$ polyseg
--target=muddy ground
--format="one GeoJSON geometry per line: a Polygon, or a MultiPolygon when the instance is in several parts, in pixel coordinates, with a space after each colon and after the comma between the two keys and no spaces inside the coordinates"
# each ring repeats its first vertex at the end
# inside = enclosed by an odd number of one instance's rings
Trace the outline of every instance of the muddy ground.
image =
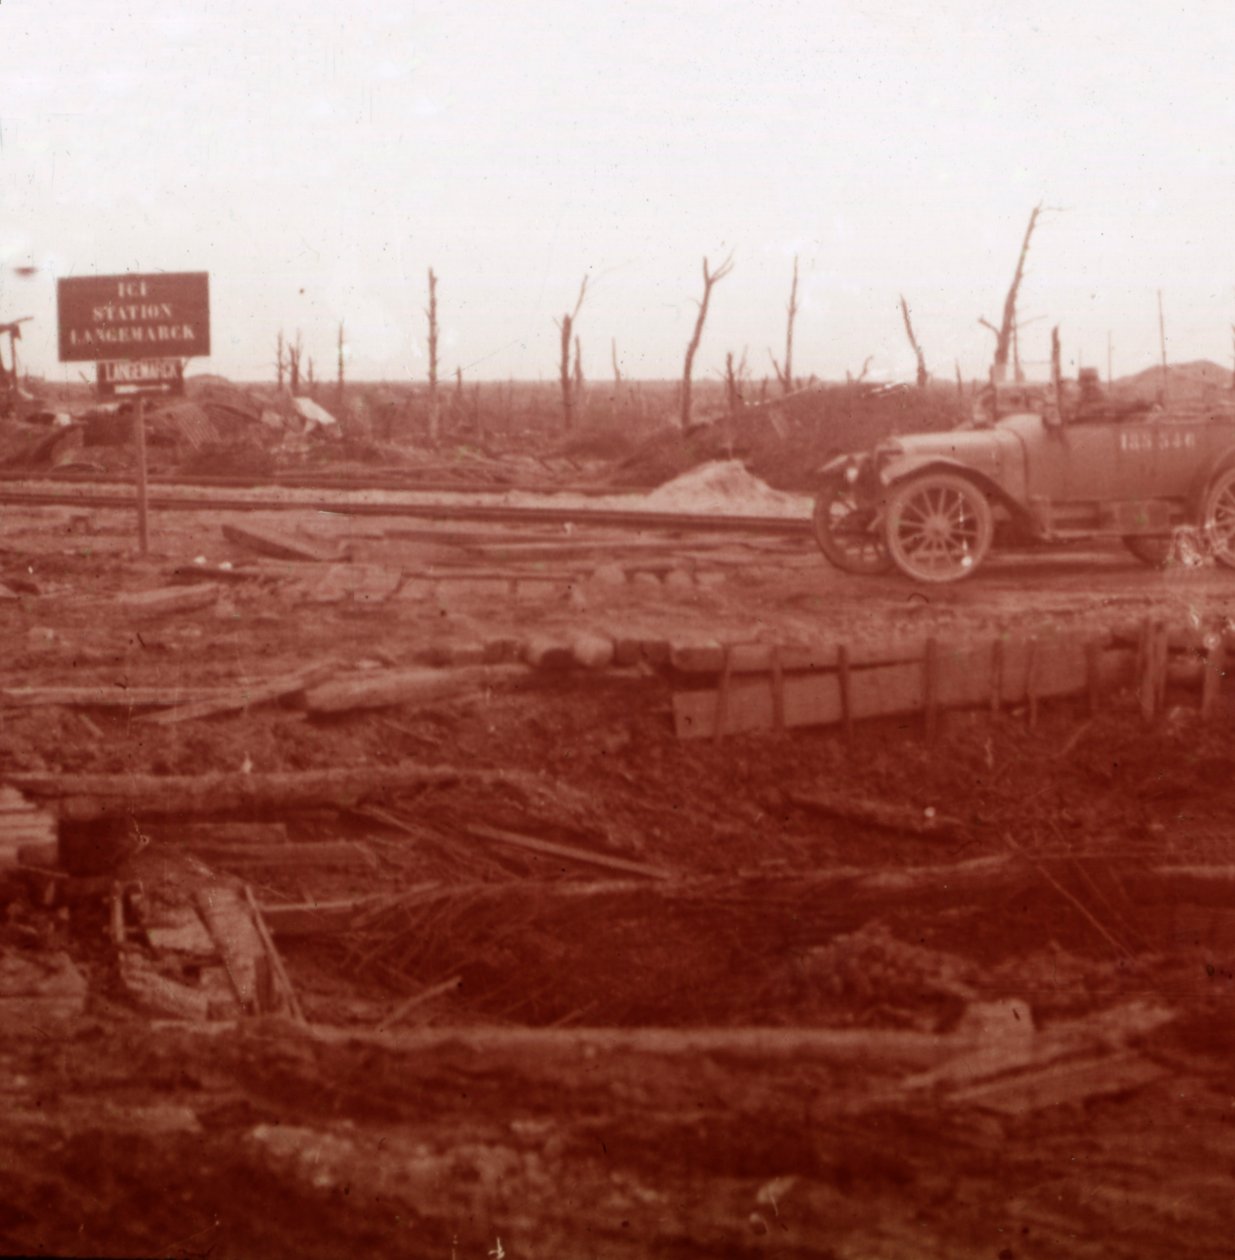
{"type": "MultiPolygon", "coordinates": [[[[247,821],[284,824],[288,843],[354,842],[362,861],[258,866],[191,851],[179,821],[150,822],[115,873],[140,882],[150,910],[178,905],[202,883],[247,883],[264,907],[369,898],[345,927],[277,938],[305,1017],[176,1018],[134,999],[99,901],[45,904],[45,884],[9,874],[5,966],[30,969],[65,955],[87,986],[84,1007],[69,1018],[5,1007],[0,1244],[9,1253],[196,1256],[317,1255],[511,1256],[1135,1257],[1229,1255],[1235,925],[1227,895],[1235,800],[1229,699],[1206,725],[1186,687],[1148,724],[1131,694],[1045,704],[1032,728],[1024,711],[949,713],[929,744],[919,714],[858,726],[849,742],[831,727],[679,742],[669,712],[677,677],[656,650],[641,650],[617,669],[542,671],[431,703],[317,715],[289,702],[162,727],[136,706],[37,704],[0,710],[3,773],[238,774],[417,764],[458,768],[464,777],[357,807],[290,809],[247,821]],[[800,798],[820,788],[948,818],[946,830],[891,829],[812,812],[800,798]],[[493,842],[477,824],[657,870],[666,880],[493,842]]],[[[939,591],[833,573],[805,539],[684,538],[643,581],[596,573],[605,557],[547,565],[542,583],[426,579],[423,541],[399,536],[407,521],[193,510],[155,517],[150,555],[139,558],[129,512],[5,508],[0,687],[190,688],[248,684],[325,661],[352,675],[429,661],[513,661],[530,638],[587,631],[644,645],[683,639],[856,643],[891,631],[967,639],[1035,629],[1099,631],[1150,617],[1218,625],[1232,610],[1232,576],[1208,567],[1151,572],[1115,549],[996,557],[974,580],[939,591]],[[338,565],[264,561],[222,536],[222,522],[241,519],[350,549],[374,583],[340,595],[338,565]],[[185,581],[200,557],[220,589],[208,607],[154,618],[135,613],[120,597],[185,581]]],[[[169,976],[174,960],[138,940],[128,946],[169,976]]]]}

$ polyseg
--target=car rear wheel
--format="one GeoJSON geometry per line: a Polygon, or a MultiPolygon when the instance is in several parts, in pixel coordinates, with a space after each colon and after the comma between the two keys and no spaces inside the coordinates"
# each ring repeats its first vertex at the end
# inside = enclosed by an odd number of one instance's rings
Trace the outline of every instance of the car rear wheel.
{"type": "Polygon", "coordinates": [[[860,506],[855,490],[838,476],[827,481],[816,496],[812,518],[816,540],[825,557],[836,567],[846,572],[864,575],[877,575],[888,571],[893,564],[880,533],[872,529],[874,510],[860,506]]]}
{"type": "Polygon", "coordinates": [[[1218,474],[1206,494],[1203,517],[1204,534],[1210,551],[1218,562],[1228,567],[1235,568],[1235,467],[1218,474]]]}
{"type": "Polygon", "coordinates": [[[1154,569],[1164,569],[1168,567],[1174,553],[1174,540],[1170,537],[1139,535],[1125,535],[1121,540],[1129,552],[1145,565],[1154,569]]]}
{"type": "Polygon", "coordinates": [[[963,579],[973,573],[989,551],[994,531],[992,510],[982,490],[966,477],[949,473],[934,473],[911,478],[894,489],[888,503],[885,524],[887,549],[898,569],[917,581],[941,583],[963,579]]]}

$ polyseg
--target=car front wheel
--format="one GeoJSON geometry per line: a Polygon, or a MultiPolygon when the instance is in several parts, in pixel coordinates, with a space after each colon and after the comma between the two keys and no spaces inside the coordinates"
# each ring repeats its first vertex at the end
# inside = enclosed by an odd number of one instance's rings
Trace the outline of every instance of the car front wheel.
{"type": "Polygon", "coordinates": [[[1204,533],[1209,549],[1217,561],[1227,567],[1235,568],[1235,468],[1229,468],[1217,476],[1206,493],[1203,516],[1204,533]]]}
{"type": "Polygon", "coordinates": [[[994,530],[992,510],[982,490],[964,476],[948,473],[925,474],[907,480],[894,489],[886,507],[885,534],[888,550],[895,564],[909,577],[919,581],[937,583],[960,580],[972,574],[985,557],[991,545],[994,530]]]}
{"type": "Polygon", "coordinates": [[[816,497],[812,519],[816,540],[825,557],[836,567],[846,572],[865,575],[877,575],[887,571],[893,566],[881,535],[871,528],[875,511],[860,505],[855,490],[840,477],[831,477],[821,488],[816,497]]]}

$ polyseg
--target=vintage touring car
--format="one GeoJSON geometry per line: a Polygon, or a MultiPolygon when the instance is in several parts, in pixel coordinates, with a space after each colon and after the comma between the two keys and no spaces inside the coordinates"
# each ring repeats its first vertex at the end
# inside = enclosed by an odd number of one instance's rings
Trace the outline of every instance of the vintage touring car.
{"type": "Polygon", "coordinates": [[[1218,562],[1235,568],[1235,415],[1217,410],[1175,414],[1158,407],[1115,407],[1084,393],[1080,404],[1065,408],[1048,402],[963,429],[890,438],[866,453],[836,456],[823,466],[814,511],[815,536],[825,556],[839,569],[873,575],[895,567],[919,582],[950,582],[972,575],[996,540],[1062,542],[1095,537],[1119,538],[1145,564],[1164,567],[1171,559],[1176,531],[1190,526],[1218,562]]]}

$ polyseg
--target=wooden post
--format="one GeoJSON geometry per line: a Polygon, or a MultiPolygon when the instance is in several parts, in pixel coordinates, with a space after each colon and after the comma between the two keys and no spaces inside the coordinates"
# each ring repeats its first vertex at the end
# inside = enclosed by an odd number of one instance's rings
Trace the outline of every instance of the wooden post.
{"type": "Polygon", "coordinates": [[[1088,710],[1090,717],[1096,716],[1100,702],[1100,644],[1096,641],[1091,641],[1085,644],[1088,710]]]}
{"type": "Polygon", "coordinates": [[[924,670],[924,732],[927,743],[932,746],[936,743],[938,724],[938,645],[935,637],[928,637],[925,644],[923,664],[924,670]]]}
{"type": "Polygon", "coordinates": [[[1152,659],[1153,622],[1147,617],[1142,620],[1138,636],[1135,672],[1137,695],[1142,717],[1145,722],[1151,721],[1153,716],[1152,659]]]}
{"type": "Polygon", "coordinates": [[[143,558],[147,556],[149,548],[147,462],[143,395],[138,393],[135,398],[134,428],[136,445],[139,546],[140,554],[143,558]]]}
{"type": "Polygon", "coordinates": [[[1038,714],[1038,697],[1037,693],[1038,677],[1038,653],[1039,645],[1036,637],[1031,637],[1028,642],[1027,649],[1026,683],[1027,703],[1027,717],[1028,725],[1031,730],[1036,729],[1038,714]]]}
{"type": "Polygon", "coordinates": [[[1169,632],[1165,623],[1160,622],[1155,626],[1153,661],[1153,694],[1155,715],[1162,715],[1166,708],[1166,694],[1169,653],[1169,632]]]}
{"type": "Polygon", "coordinates": [[[785,730],[784,695],[784,677],[780,646],[776,643],[771,650],[771,675],[773,702],[774,728],[779,732],[785,730]]]}
{"type": "Polygon", "coordinates": [[[991,666],[992,680],[990,700],[990,711],[992,716],[997,716],[1001,710],[1004,655],[1004,645],[1001,638],[996,638],[992,645],[992,662],[991,666]]]}
{"type": "Polygon", "coordinates": [[[843,729],[846,741],[851,744],[853,739],[853,721],[850,697],[849,655],[847,645],[840,644],[837,651],[838,679],[843,729]]]}
{"type": "Polygon", "coordinates": [[[1206,650],[1205,667],[1202,684],[1201,717],[1203,721],[1212,721],[1216,715],[1225,663],[1225,644],[1221,630],[1208,634],[1205,639],[1206,650]]]}
{"type": "Polygon", "coordinates": [[[714,738],[718,743],[723,737],[727,720],[728,698],[732,673],[732,649],[730,644],[726,643],[724,649],[722,673],[719,682],[714,723],[714,738]]]}

